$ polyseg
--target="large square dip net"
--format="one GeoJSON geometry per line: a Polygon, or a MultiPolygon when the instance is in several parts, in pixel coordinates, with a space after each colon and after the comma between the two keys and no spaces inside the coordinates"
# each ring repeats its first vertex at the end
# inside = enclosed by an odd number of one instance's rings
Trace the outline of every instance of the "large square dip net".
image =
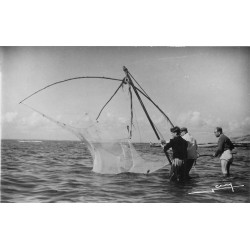
{"type": "Polygon", "coordinates": [[[127,76],[122,79],[117,79],[105,77],[80,77],[72,78],[51,84],[37,91],[20,102],[26,106],[62,128],[72,133],[86,145],[93,159],[93,171],[102,174],[117,174],[125,172],[141,173],[148,174],[162,168],[166,165],[172,163],[167,154],[168,162],[165,156],[164,161],[150,158],[150,157],[144,158],[139,150],[136,150],[132,142],[133,134],[133,129],[135,129],[135,101],[132,94],[133,92],[137,98],[136,99],[147,118],[153,134],[155,134],[158,140],[163,140],[164,138],[162,130],[169,130],[170,126],[173,126],[167,115],[154,103],[148,95],[137,82],[139,87],[135,86],[132,80],[135,80],[125,67],[123,68],[127,76]],[[95,120],[91,119],[89,114],[85,113],[80,126],[75,125],[60,121],[31,106],[24,102],[30,97],[47,88],[57,84],[87,78],[93,78],[109,80],[116,80],[121,82],[119,86],[111,97],[105,104],[95,120]],[[121,121],[121,124],[116,124],[116,126],[110,126],[110,124],[101,120],[101,113],[110,101],[112,106],[112,100],[115,95],[117,95],[120,89],[127,93],[129,105],[129,112],[128,110],[129,118],[125,121],[121,121]],[[164,127],[159,129],[151,118],[142,100],[143,98],[148,100],[161,114],[163,119],[164,127]]]}

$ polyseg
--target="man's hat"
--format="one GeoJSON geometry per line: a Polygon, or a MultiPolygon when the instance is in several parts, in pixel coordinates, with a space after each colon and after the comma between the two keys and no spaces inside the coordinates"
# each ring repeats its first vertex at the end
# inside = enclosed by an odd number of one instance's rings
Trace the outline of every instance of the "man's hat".
{"type": "Polygon", "coordinates": [[[182,127],[180,130],[181,132],[186,131],[184,132],[188,132],[187,128],[186,127],[182,127]]]}

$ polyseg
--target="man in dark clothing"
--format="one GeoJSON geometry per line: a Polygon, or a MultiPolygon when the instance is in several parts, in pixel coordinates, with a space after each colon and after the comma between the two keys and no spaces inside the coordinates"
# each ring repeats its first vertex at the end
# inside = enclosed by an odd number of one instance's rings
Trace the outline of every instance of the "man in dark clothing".
{"type": "Polygon", "coordinates": [[[170,180],[183,180],[185,177],[185,162],[187,158],[187,152],[188,142],[181,137],[180,134],[180,128],[176,126],[170,129],[171,133],[172,133],[173,139],[170,139],[170,141],[164,145],[164,143],[162,143],[162,148],[163,146],[165,153],[168,149],[172,148],[173,152],[173,157],[171,169],[170,174],[170,180]]]}
{"type": "Polygon", "coordinates": [[[221,166],[221,168],[223,175],[228,176],[230,175],[229,170],[230,172],[230,167],[233,161],[233,156],[231,150],[234,149],[234,145],[233,144],[229,138],[223,134],[222,129],[221,127],[216,127],[214,131],[215,136],[218,137],[219,137],[217,150],[216,151],[213,156],[215,157],[220,156],[221,166]]]}

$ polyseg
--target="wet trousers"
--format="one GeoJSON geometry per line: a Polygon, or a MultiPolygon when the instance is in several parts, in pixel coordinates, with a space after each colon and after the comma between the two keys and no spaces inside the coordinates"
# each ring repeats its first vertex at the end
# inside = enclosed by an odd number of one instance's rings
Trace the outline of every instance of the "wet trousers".
{"type": "Polygon", "coordinates": [[[186,175],[188,178],[189,174],[189,173],[194,164],[195,160],[196,159],[187,159],[186,162],[186,175]]]}
{"type": "Polygon", "coordinates": [[[174,159],[173,159],[171,168],[170,173],[170,181],[177,181],[184,180],[186,175],[186,166],[185,161],[177,158],[176,158],[174,159]]]}

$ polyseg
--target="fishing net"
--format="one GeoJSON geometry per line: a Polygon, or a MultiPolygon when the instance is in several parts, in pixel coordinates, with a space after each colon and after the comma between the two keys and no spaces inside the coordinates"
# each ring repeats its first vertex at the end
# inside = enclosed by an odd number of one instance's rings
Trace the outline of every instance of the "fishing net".
{"type": "Polygon", "coordinates": [[[85,127],[78,128],[61,122],[56,120],[25,104],[23,104],[31,109],[62,128],[72,133],[84,143],[90,152],[93,159],[93,171],[102,174],[117,174],[125,172],[139,173],[143,173],[147,174],[155,171],[164,167],[164,161],[154,160],[145,159],[139,154],[128,137],[123,139],[117,138],[118,135],[114,134],[113,127],[111,128],[106,124],[101,124],[97,122],[94,122],[90,119],[88,114],[85,114],[85,120],[80,122],[85,123],[85,127]]]}
{"type": "MultiPolygon", "coordinates": [[[[88,113],[86,113],[81,121],[77,123],[78,126],[62,122],[55,119],[50,116],[43,113],[26,104],[22,103],[25,105],[62,128],[72,133],[84,143],[90,152],[93,159],[93,171],[102,174],[117,174],[125,172],[142,173],[151,173],[163,167],[167,164],[166,158],[164,156],[164,160],[150,157],[145,158],[141,152],[138,152],[131,141],[132,133],[132,128],[134,125],[132,119],[135,114],[132,100],[131,87],[127,84],[127,93],[129,93],[129,98],[130,104],[126,106],[131,108],[128,113],[132,118],[125,121],[121,121],[114,125],[114,121],[112,125],[101,120],[99,122],[91,120],[88,113]]],[[[119,102],[113,106],[117,107],[121,102],[121,98],[118,98],[119,102]]],[[[99,88],[94,91],[104,91],[99,88]]],[[[64,104],[66,108],[66,100],[64,97],[64,104]]],[[[124,88],[122,83],[117,90],[121,87],[124,88]]],[[[156,128],[159,134],[161,132],[156,128]]],[[[98,101],[96,98],[95,102],[98,101]]]]}

